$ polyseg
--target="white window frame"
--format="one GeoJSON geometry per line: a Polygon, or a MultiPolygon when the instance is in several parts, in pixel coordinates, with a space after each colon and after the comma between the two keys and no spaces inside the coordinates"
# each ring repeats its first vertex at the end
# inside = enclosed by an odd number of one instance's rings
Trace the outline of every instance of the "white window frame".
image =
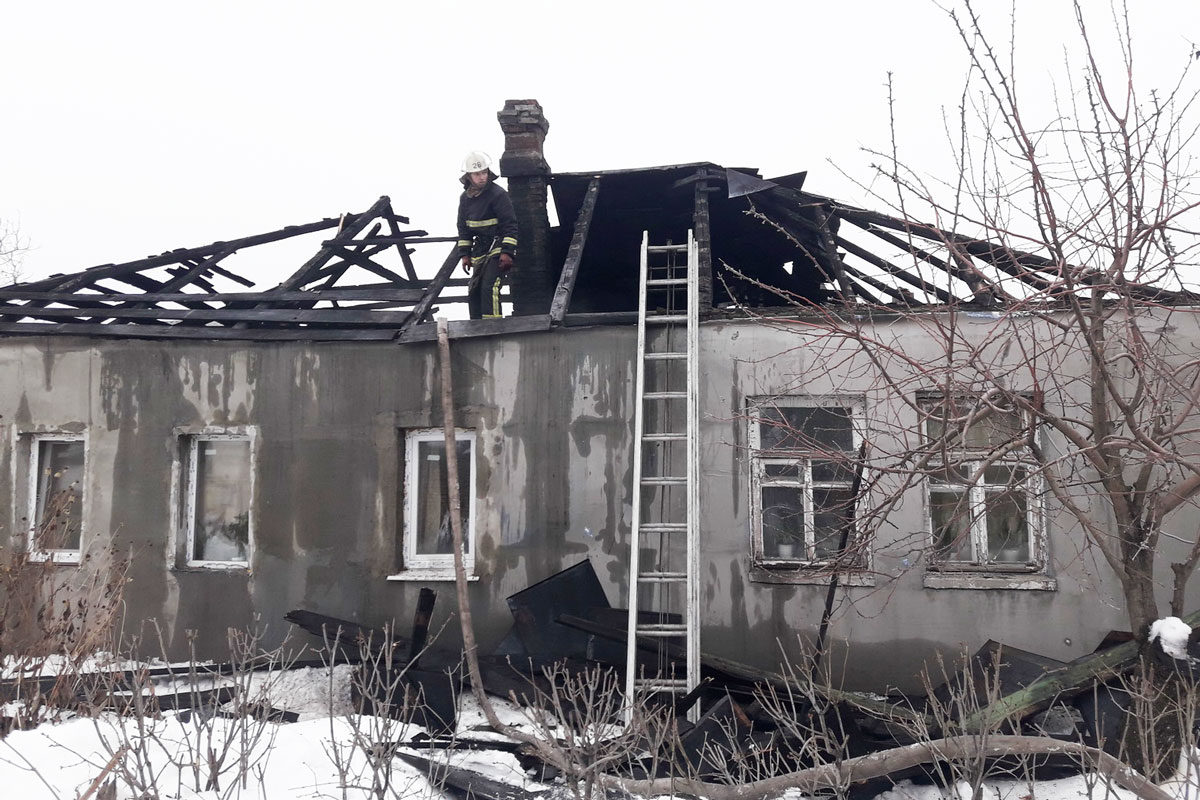
{"type": "MultiPolygon", "coordinates": [[[[416,501],[419,490],[419,443],[429,441],[444,442],[445,432],[440,429],[411,429],[404,432],[404,471],[402,551],[402,572],[389,577],[394,580],[439,579],[454,579],[454,554],[417,554],[416,547],[418,526],[416,501]]],[[[469,441],[470,453],[468,497],[459,500],[468,504],[469,513],[463,515],[464,534],[467,545],[464,555],[464,567],[468,575],[473,575],[478,544],[475,525],[477,468],[476,461],[476,433],[473,429],[455,428],[455,442],[469,441]]]]}
{"type": "Polygon", "coordinates": [[[181,456],[181,496],[180,512],[183,516],[181,526],[186,549],[182,561],[188,568],[211,569],[248,570],[253,562],[255,549],[256,531],[255,503],[257,475],[256,440],[253,429],[223,430],[216,431],[179,432],[181,456]],[[197,480],[199,445],[207,441],[244,441],[249,443],[250,475],[246,561],[210,560],[194,560],[197,480]]]}
{"type": "MultiPolygon", "coordinates": [[[[835,562],[815,557],[816,536],[815,525],[816,510],[813,501],[814,490],[826,488],[849,489],[851,484],[846,481],[815,481],[812,475],[812,460],[823,460],[819,451],[786,450],[773,452],[762,448],[761,413],[762,408],[841,408],[848,412],[851,424],[852,450],[847,452],[847,458],[855,458],[863,440],[865,421],[865,403],[860,395],[787,395],[749,398],[750,489],[751,547],[753,565],[767,569],[810,570],[830,567],[835,562]],[[762,490],[773,486],[784,486],[802,489],[804,504],[804,552],[794,559],[766,555],[763,528],[762,490]],[[770,478],[765,475],[767,465],[790,464],[801,464],[801,476],[797,478],[770,478]]],[[[870,552],[864,552],[859,563],[851,568],[856,572],[869,570],[870,552]]],[[[851,526],[848,543],[857,543],[861,534],[857,523],[851,526]]]]}
{"type": "MultiPolygon", "coordinates": [[[[975,479],[970,482],[953,482],[936,479],[932,473],[943,466],[940,460],[931,460],[924,484],[925,522],[930,547],[929,570],[940,573],[966,573],[1004,575],[1044,573],[1048,560],[1045,515],[1043,507],[1044,487],[1036,462],[1026,448],[1013,449],[994,459],[987,458],[983,448],[958,445],[957,452],[963,453],[963,458],[954,462],[962,474],[975,479]],[[1026,562],[993,561],[988,558],[987,495],[1018,490],[1025,494],[1026,522],[1030,560],[1026,562]],[[938,544],[933,515],[933,497],[939,489],[954,492],[966,492],[970,525],[970,560],[950,560],[939,558],[937,552],[938,544]],[[1014,484],[986,483],[986,466],[1025,471],[1026,478],[1014,484]],[[979,453],[979,458],[970,458],[975,453],[979,453]]],[[[942,396],[926,396],[920,402],[926,413],[942,401],[942,396]]],[[[921,436],[928,442],[928,433],[924,422],[921,436]]]]}
{"type": "Polygon", "coordinates": [[[32,561],[50,561],[63,564],[77,564],[81,562],[87,532],[86,491],[89,459],[87,433],[45,432],[31,432],[26,434],[29,450],[28,455],[29,475],[27,505],[27,518],[29,522],[27,533],[28,553],[32,561]],[[40,460],[40,443],[48,441],[69,442],[81,442],[84,449],[83,475],[79,477],[79,483],[83,488],[80,511],[79,549],[39,549],[35,541],[41,510],[38,506],[38,486],[41,469],[40,460]]]}

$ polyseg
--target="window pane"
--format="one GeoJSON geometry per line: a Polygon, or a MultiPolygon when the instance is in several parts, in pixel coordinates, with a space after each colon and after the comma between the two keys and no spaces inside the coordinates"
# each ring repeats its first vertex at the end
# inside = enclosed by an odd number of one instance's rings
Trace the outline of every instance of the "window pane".
{"type": "Polygon", "coordinates": [[[984,418],[971,425],[964,433],[961,429],[962,420],[976,410],[968,398],[956,402],[943,400],[930,407],[926,425],[927,434],[930,440],[936,441],[947,435],[954,437],[953,442],[961,435],[963,444],[972,449],[987,449],[1014,440],[1022,435],[1021,415],[1015,411],[992,411],[984,418]]]}
{"type": "Polygon", "coordinates": [[[43,550],[79,550],[81,543],[81,527],[83,499],[84,443],[80,441],[39,440],[37,444],[37,489],[36,498],[37,548],[43,550]]]}
{"type": "Polygon", "coordinates": [[[1020,417],[1018,413],[1013,411],[1005,412],[993,411],[984,419],[971,426],[967,431],[966,442],[968,447],[977,448],[988,448],[1010,442],[1022,435],[1020,417]]]}
{"type": "Polygon", "coordinates": [[[801,489],[792,487],[763,487],[762,492],[762,522],[764,555],[769,558],[805,558],[804,535],[804,510],[803,493],[801,489]]]}
{"type": "Polygon", "coordinates": [[[853,432],[850,410],[842,407],[764,407],[759,410],[761,447],[766,450],[837,451],[853,451],[853,432]]]}
{"type": "Polygon", "coordinates": [[[972,561],[971,528],[970,512],[967,491],[938,490],[930,492],[930,498],[935,558],[944,561],[972,561]]]}
{"type": "Polygon", "coordinates": [[[853,497],[849,489],[827,489],[815,488],[813,492],[814,514],[814,557],[818,560],[827,560],[838,556],[843,531],[851,519],[853,497]]]}
{"type": "Polygon", "coordinates": [[[197,440],[195,444],[195,511],[192,561],[248,562],[251,465],[249,440],[197,440]]]}
{"type": "Polygon", "coordinates": [[[1025,493],[1021,491],[988,492],[986,516],[988,539],[988,559],[998,563],[1025,563],[1031,561],[1026,498],[1025,493]]]}
{"type": "Polygon", "coordinates": [[[850,484],[854,480],[857,464],[848,459],[843,461],[815,460],[811,461],[812,478],[813,482],[825,483],[836,482],[850,484]]]}
{"type": "Polygon", "coordinates": [[[955,484],[964,485],[970,482],[971,477],[977,467],[977,463],[967,462],[955,462],[931,467],[930,478],[935,484],[955,484]]]}
{"type": "MultiPolygon", "coordinates": [[[[416,553],[422,555],[451,555],[453,541],[449,518],[449,493],[446,481],[445,442],[440,440],[420,440],[417,446],[417,486],[413,487],[416,505],[416,553]]],[[[463,526],[464,552],[471,552],[468,534],[473,499],[470,494],[471,441],[459,439],[456,443],[460,513],[463,526]]]]}
{"type": "Polygon", "coordinates": [[[769,462],[764,464],[764,478],[790,478],[798,480],[802,479],[802,462],[782,463],[777,462],[771,463],[769,462]]]}
{"type": "Polygon", "coordinates": [[[984,483],[992,486],[1015,487],[1020,485],[1027,479],[1027,471],[1023,466],[1008,464],[993,464],[984,469],[984,483]]]}

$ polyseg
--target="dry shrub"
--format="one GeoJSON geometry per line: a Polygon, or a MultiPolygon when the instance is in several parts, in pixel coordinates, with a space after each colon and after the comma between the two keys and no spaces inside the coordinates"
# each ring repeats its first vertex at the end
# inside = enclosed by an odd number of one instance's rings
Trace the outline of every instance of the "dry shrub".
{"type": "Polygon", "coordinates": [[[69,518],[70,492],[52,498],[34,539],[41,549],[31,550],[13,537],[9,547],[0,547],[0,704],[8,704],[0,714],[0,736],[15,726],[25,728],[65,709],[75,708],[88,693],[85,664],[102,653],[113,651],[130,558],[118,553],[112,541],[91,543],[82,554],[79,563],[63,564],[46,555],[71,533],[61,521],[69,518]]]}

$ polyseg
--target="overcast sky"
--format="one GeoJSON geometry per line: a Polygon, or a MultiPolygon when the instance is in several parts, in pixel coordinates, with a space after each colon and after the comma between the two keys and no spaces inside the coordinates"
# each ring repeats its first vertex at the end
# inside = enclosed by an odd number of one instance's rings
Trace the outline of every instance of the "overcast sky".
{"type": "MultiPolygon", "coordinates": [[[[6,3],[0,42],[0,218],[17,224],[32,248],[23,261],[27,280],[362,210],[386,193],[397,211],[434,235],[452,235],[459,162],[467,149],[482,148],[498,158],[503,146],[495,115],[507,98],[537,98],[551,123],[545,153],[555,171],[580,171],[703,161],[760,168],[765,176],[809,170],[808,189],[860,203],[868,201],[850,179],[869,182],[871,157],[860,148],[888,146],[887,74],[893,73],[900,138],[908,158],[937,172],[943,134],[941,109],[957,104],[967,61],[946,14],[926,0],[868,0],[836,2],[560,2],[411,2],[377,0],[171,3],[124,0],[6,3]]],[[[1200,1],[1141,0],[1132,11],[1142,87],[1165,86],[1183,68],[1200,37],[1200,1]]],[[[1069,2],[1018,0],[1018,73],[1024,93],[1043,100],[1053,75],[1063,76],[1064,44],[1074,31],[1069,2]]],[[[985,21],[1002,44],[1007,38],[1009,3],[979,2],[985,21]]],[[[1107,0],[1087,0],[1085,9],[1099,34],[1112,26],[1107,0]]],[[[302,255],[278,266],[283,275],[298,265],[302,255]]]]}

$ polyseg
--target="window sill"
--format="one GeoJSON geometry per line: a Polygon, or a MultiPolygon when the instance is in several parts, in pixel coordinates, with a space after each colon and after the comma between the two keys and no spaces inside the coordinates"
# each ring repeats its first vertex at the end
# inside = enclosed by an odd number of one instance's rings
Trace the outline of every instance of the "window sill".
{"type": "Polygon", "coordinates": [[[55,565],[70,566],[79,566],[82,560],[80,551],[34,551],[29,553],[29,561],[35,563],[51,563],[55,565]]]}
{"type": "MultiPolygon", "coordinates": [[[[454,570],[434,569],[411,569],[387,576],[387,581],[392,582],[454,582],[456,578],[454,570]]],[[[477,582],[481,577],[476,574],[470,574],[466,577],[468,582],[477,582]]]]}
{"type": "Polygon", "coordinates": [[[250,568],[248,564],[239,564],[214,562],[212,563],[198,563],[175,566],[171,571],[185,573],[221,573],[232,574],[237,573],[246,574],[250,574],[250,568]]]}
{"type": "MultiPolygon", "coordinates": [[[[750,568],[750,581],[758,583],[804,585],[829,585],[834,574],[821,569],[802,566],[765,565],[755,564],[750,568]]],[[[839,586],[856,587],[875,587],[875,575],[862,571],[837,573],[839,586]]]]}
{"type": "Polygon", "coordinates": [[[934,589],[984,590],[1057,591],[1057,582],[1055,578],[1035,573],[1018,573],[996,574],[961,572],[945,572],[929,571],[924,574],[923,588],[934,589]]]}

